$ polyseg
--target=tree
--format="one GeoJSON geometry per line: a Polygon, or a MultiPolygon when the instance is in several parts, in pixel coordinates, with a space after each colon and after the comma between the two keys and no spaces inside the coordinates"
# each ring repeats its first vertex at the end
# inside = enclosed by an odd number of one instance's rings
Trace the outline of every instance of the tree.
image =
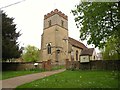
{"type": "Polygon", "coordinates": [[[112,37],[107,41],[107,42],[103,51],[102,52],[104,61],[105,60],[118,60],[119,59],[119,55],[116,51],[116,44],[115,43],[116,39],[112,37]]]}
{"type": "Polygon", "coordinates": [[[35,62],[39,60],[40,60],[40,51],[37,47],[28,45],[29,46],[25,47],[25,50],[22,56],[23,60],[29,62],[35,62]]]}
{"type": "Polygon", "coordinates": [[[17,41],[18,37],[21,35],[20,32],[16,32],[16,24],[14,24],[13,20],[15,19],[13,18],[8,17],[2,10],[2,60],[5,60],[13,58],[19,58],[22,52],[21,51],[19,48],[19,45],[17,41]]]}
{"type": "Polygon", "coordinates": [[[120,54],[120,1],[118,2],[103,2],[105,3],[101,2],[83,2],[78,5],[76,5],[76,9],[74,10],[72,10],[72,12],[75,17],[75,21],[78,28],[80,28],[81,26],[80,32],[80,36],[81,40],[87,40],[88,38],[88,44],[94,44],[96,48],[97,47],[102,48],[106,45],[106,42],[112,37],[116,38],[114,43],[116,47],[116,49],[115,49],[118,54],[120,54]]]}

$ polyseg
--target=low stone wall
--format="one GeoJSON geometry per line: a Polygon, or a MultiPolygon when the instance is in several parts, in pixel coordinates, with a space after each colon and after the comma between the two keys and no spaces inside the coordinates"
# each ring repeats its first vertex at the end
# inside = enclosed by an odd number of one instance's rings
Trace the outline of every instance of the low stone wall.
{"type": "Polygon", "coordinates": [[[36,63],[32,62],[2,62],[2,71],[7,71],[14,70],[12,71],[21,70],[27,70],[36,68],[42,68],[42,62],[36,62],[38,63],[37,67],[34,65],[36,63]]]}
{"type": "Polygon", "coordinates": [[[52,69],[51,60],[47,60],[49,61],[43,61],[42,64],[42,68],[45,70],[51,70],[52,69]]]}
{"type": "Polygon", "coordinates": [[[95,69],[100,70],[120,70],[120,60],[110,60],[104,61],[106,60],[101,60],[91,61],[87,63],[81,63],[78,61],[72,61],[66,60],[66,69],[76,69],[87,70],[91,70],[95,69]]]}
{"type": "Polygon", "coordinates": [[[54,67],[63,65],[63,62],[62,64],[60,63],[54,63],[50,61],[52,60],[48,60],[48,61],[39,62],[35,62],[39,64],[35,66],[34,64],[36,63],[32,62],[2,62],[2,71],[11,71],[24,70],[28,70],[38,68],[39,69],[48,70],[52,70],[53,67],[54,69],[54,67]]]}

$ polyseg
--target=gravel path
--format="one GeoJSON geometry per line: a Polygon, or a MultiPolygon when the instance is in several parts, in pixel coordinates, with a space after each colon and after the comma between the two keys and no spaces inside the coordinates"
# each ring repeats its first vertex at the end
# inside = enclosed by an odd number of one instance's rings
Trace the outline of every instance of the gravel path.
{"type": "MultiPolygon", "coordinates": [[[[1,81],[2,81],[2,88],[16,88],[18,86],[29,82],[32,82],[33,81],[42,78],[58,73],[65,71],[65,69],[55,70],[55,71],[47,71],[47,72],[36,73],[36,74],[29,74],[30,75],[18,76],[18,77],[14,77],[15,78],[5,79],[5,80],[0,80],[0,83],[1,83],[1,81]]],[[[3,90],[3,89],[2,90],[3,90]]]]}

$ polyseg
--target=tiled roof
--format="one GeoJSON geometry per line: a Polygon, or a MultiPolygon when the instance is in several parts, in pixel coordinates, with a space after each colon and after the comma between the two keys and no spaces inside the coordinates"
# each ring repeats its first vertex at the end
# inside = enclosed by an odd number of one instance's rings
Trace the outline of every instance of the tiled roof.
{"type": "Polygon", "coordinates": [[[95,48],[89,48],[87,49],[83,49],[81,52],[81,56],[88,55],[92,56],[94,49],[95,48]]]}
{"type": "Polygon", "coordinates": [[[69,36],[68,42],[72,45],[79,48],[83,49],[87,48],[84,44],[70,37],[69,36]]]}

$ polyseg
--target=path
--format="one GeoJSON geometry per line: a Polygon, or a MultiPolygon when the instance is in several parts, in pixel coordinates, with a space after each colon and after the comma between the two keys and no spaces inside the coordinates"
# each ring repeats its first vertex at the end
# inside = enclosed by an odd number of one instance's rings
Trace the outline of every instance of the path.
{"type": "MultiPolygon", "coordinates": [[[[65,71],[65,69],[59,69],[61,70],[50,71],[44,72],[33,74],[32,74],[21,76],[16,77],[8,79],[2,80],[2,88],[16,88],[18,86],[32,81],[43,78],[47,76],[48,76],[58,73],[65,71]]],[[[1,82],[1,81],[0,80],[0,82],[1,82]]]]}

